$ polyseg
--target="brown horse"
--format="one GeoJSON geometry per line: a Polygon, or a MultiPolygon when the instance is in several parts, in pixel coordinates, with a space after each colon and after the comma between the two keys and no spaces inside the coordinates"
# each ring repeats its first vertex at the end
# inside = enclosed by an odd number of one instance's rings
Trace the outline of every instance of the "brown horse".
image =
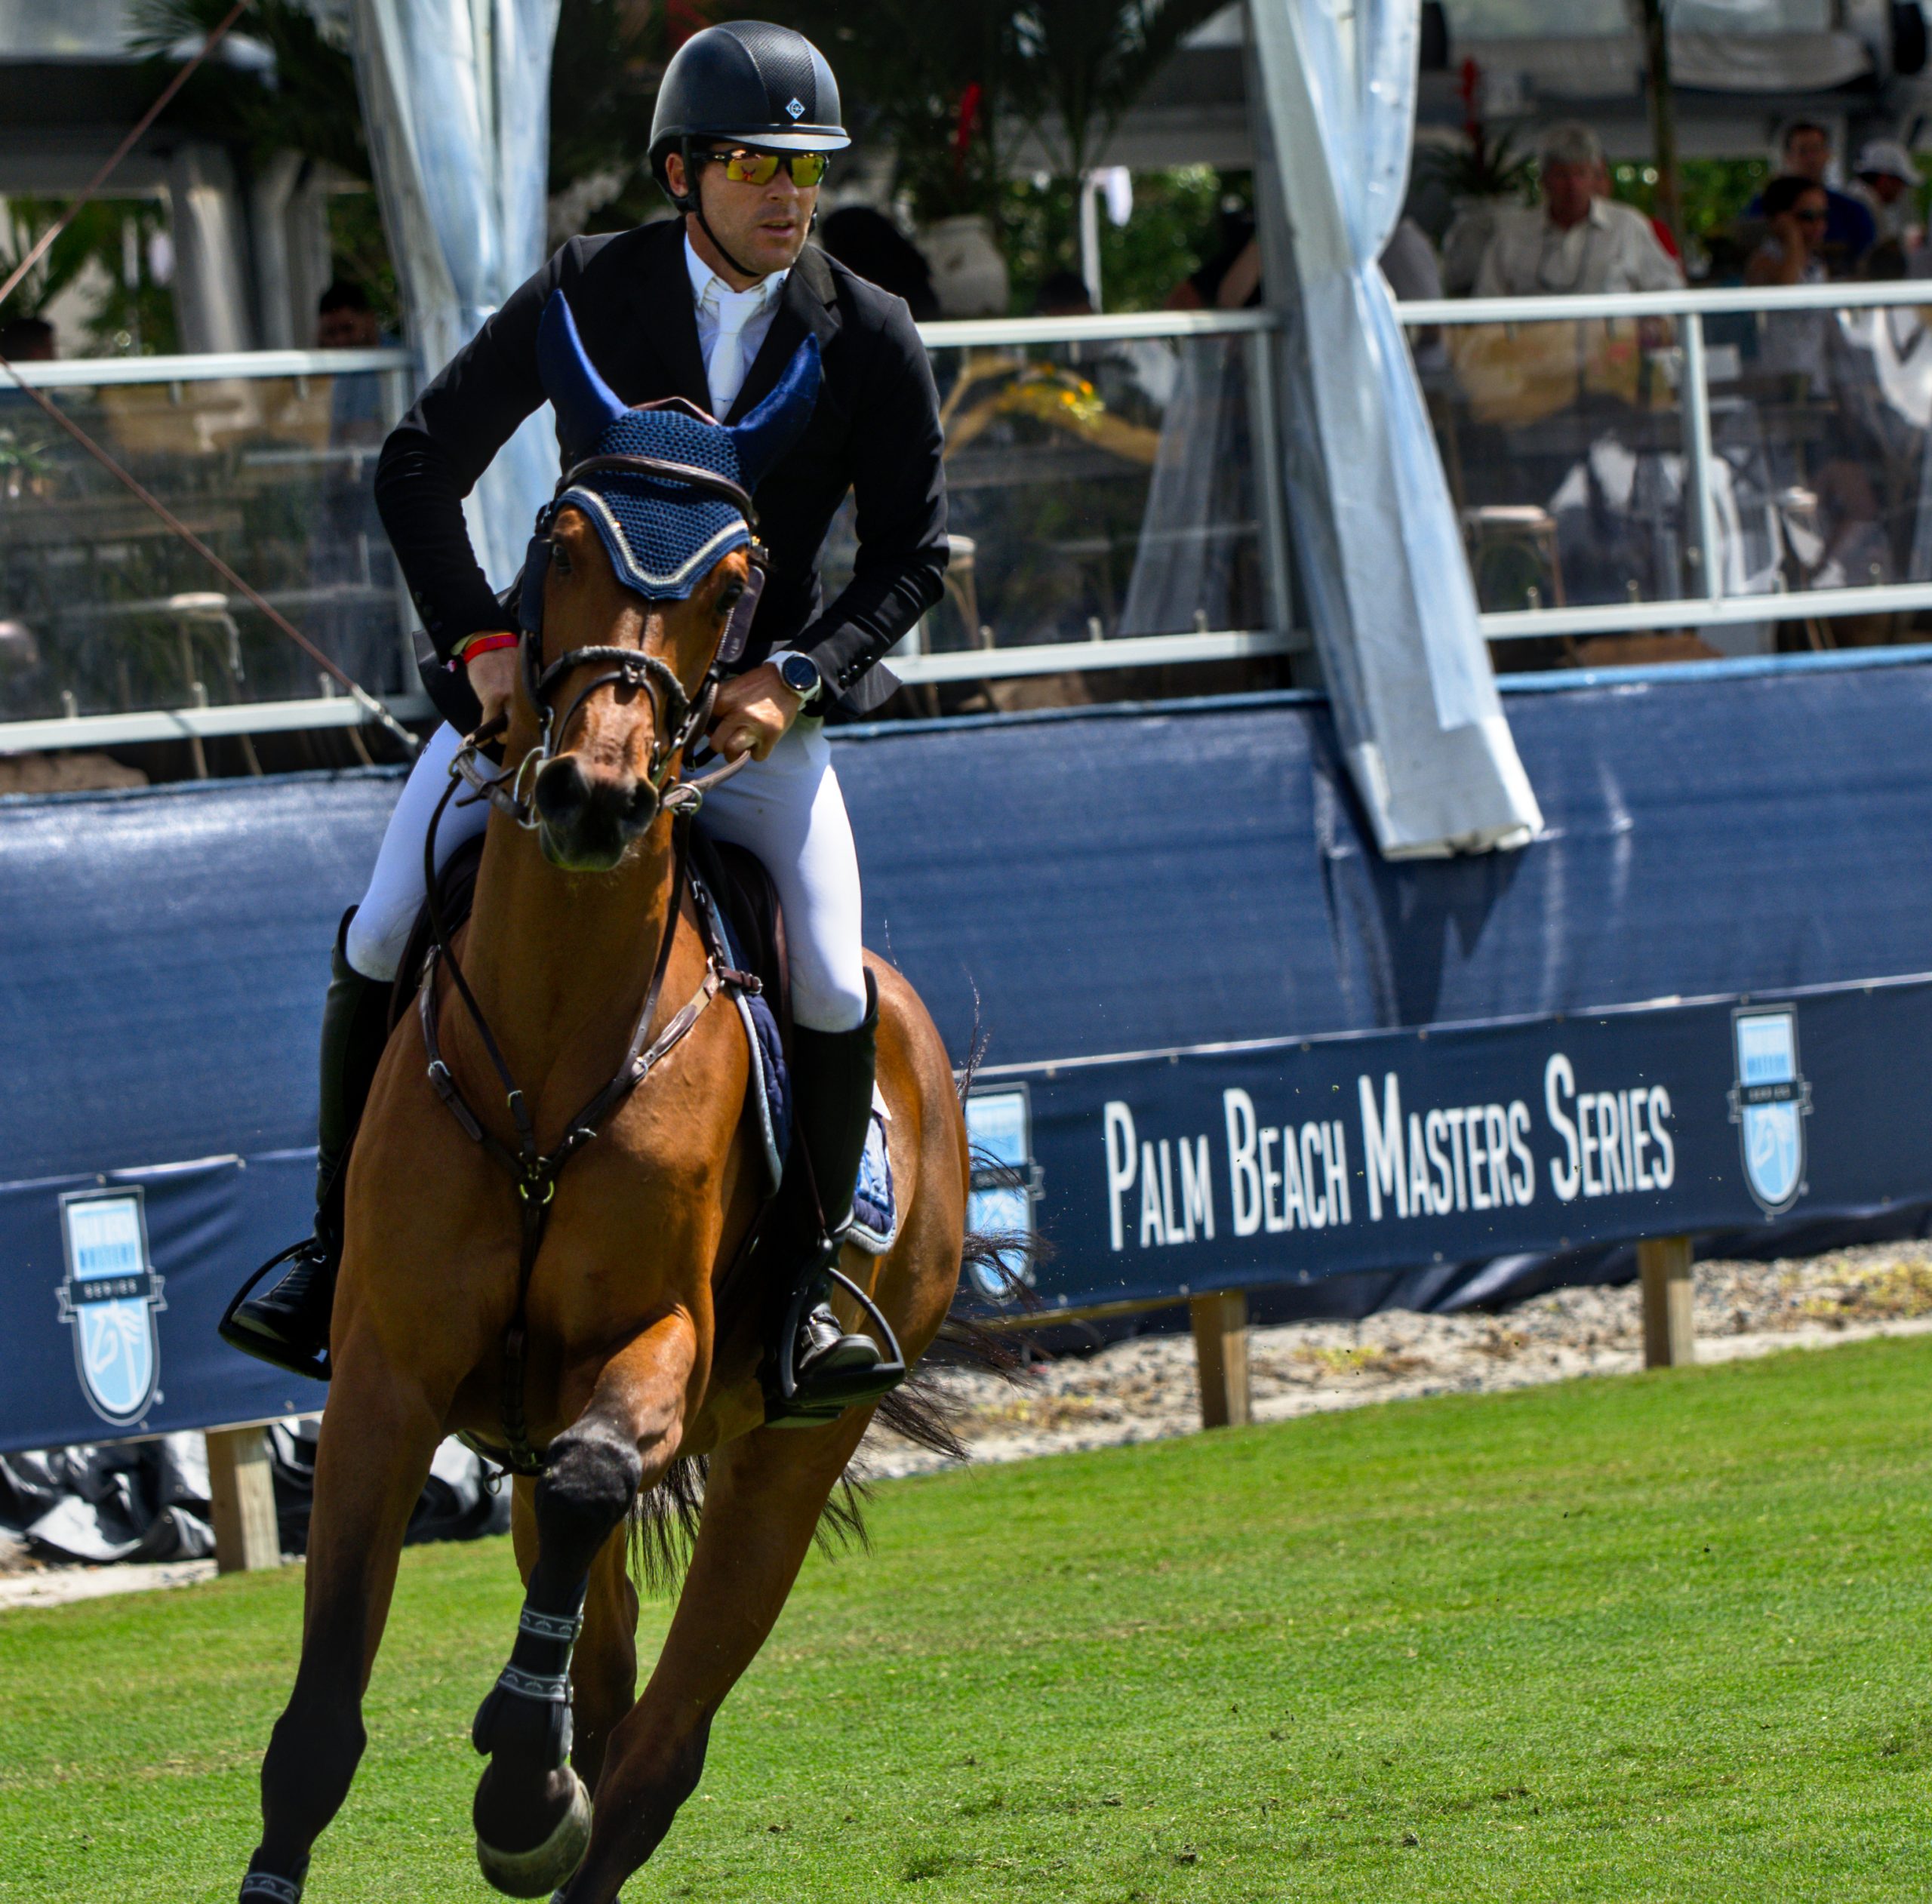
{"type": "MultiPolygon", "coordinates": [[[[528,1289],[521,1399],[542,1474],[515,1483],[514,1549],[529,1592],[511,1666],[477,1717],[476,1743],[491,1755],[473,1808],[485,1875],[512,1894],[607,1904],[660,1841],[699,1778],[712,1718],[769,1633],[873,1409],[803,1429],[764,1426],[760,1304],[718,1309],[717,1293],[762,1199],[761,1159],[744,1115],[749,1058],[738,1014],[721,1006],[697,1020],[560,1175],[528,1289]],[[626,1567],[626,1521],[683,1456],[707,1458],[701,1515],[669,1638],[640,1699],[635,1690],[635,1595],[626,1567]]],[[[361,1700],[382,1635],[406,1524],[440,1439],[455,1432],[501,1441],[506,1333],[518,1310],[520,1213],[512,1177],[460,1128],[428,1077],[424,1035],[412,1014],[393,1034],[356,1141],[347,1189],[346,1253],[332,1321],[333,1390],[318,1453],[300,1667],[262,1769],[263,1832],[243,1897],[297,1899],[313,1843],[343,1803],[365,1743],[361,1700]]],[[[669,934],[651,1038],[706,990],[707,955],[651,769],[666,741],[663,702],[633,677],[595,684],[589,662],[558,681],[557,706],[584,697],[535,783],[541,835],[492,814],[469,924],[454,941],[463,969],[546,1152],[620,1066],[669,934]]],[[[879,1303],[912,1361],[940,1330],[958,1279],[970,1176],[967,1136],[946,1051],[917,995],[889,965],[868,958],[878,992],[878,1069],[903,1219],[895,1246],[875,1260],[848,1250],[842,1266],[879,1303]]],[[[685,600],[651,601],[625,589],[585,515],[565,506],[553,520],[539,663],[589,644],[659,657],[695,699],[749,571],[744,548],[724,555],[685,600]]],[[[519,1139],[476,1024],[458,1004],[441,1012],[441,1054],[455,1086],[500,1146],[519,1139]]],[[[540,709],[520,694],[505,741],[511,768],[538,743],[540,709]]]]}

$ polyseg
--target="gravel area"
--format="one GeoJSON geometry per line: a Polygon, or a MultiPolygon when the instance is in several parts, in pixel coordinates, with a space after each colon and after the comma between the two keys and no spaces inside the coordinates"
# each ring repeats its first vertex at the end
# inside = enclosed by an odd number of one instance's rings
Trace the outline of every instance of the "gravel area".
{"type": "MultiPolygon", "coordinates": [[[[1634,1372],[1642,1366],[1639,1291],[1635,1285],[1561,1290],[1500,1315],[1384,1312],[1358,1322],[1318,1321],[1254,1328],[1248,1335],[1254,1416],[1265,1422],[1399,1398],[1494,1391],[1586,1376],[1634,1372]]],[[[1198,1429],[1199,1400],[1192,1336],[1184,1333],[1137,1338],[1035,1368],[1014,1381],[958,1369],[940,1371],[939,1381],[958,1411],[957,1424],[976,1461],[1004,1461],[1162,1438],[1198,1429]]],[[[1698,1359],[1710,1362],[1884,1334],[1932,1332],[1932,1243],[1856,1246],[1815,1258],[1757,1263],[1699,1263],[1694,1273],[1698,1359]]],[[[881,1432],[866,1447],[869,1465],[880,1476],[930,1471],[941,1462],[881,1432]]]]}
{"type": "MultiPolygon", "coordinates": [[[[1248,1337],[1254,1415],[1263,1422],[1407,1397],[1496,1391],[1587,1376],[1635,1372],[1641,1365],[1639,1295],[1635,1287],[1560,1290],[1500,1315],[1432,1315],[1391,1310],[1355,1323],[1320,1321],[1252,1329],[1248,1337]]],[[[999,1463],[1195,1432],[1200,1422],[1192,1337],[1184,1333],[1140,1338],[1032,1368],[1014,1380],[956,1369],[937,1372],[974,1461],[999,1463]]],[[[1763,1263],[1703,1262],[1694,1271],[1698,1359],[1713,1362],[1882,1335],[1932,1333],[1932,1242],[1856,1246],[1820,1257],[1763,1263]]],[[[0,1610],[189,1583],[213,1575],[213,1561],[98,1567],[48,1566],[0,1531],[0,1610]]],[[[943,1463],[881,1431],[865,1445],[866,1466],[877,1478],[931,1471],[943,1463]]]]}

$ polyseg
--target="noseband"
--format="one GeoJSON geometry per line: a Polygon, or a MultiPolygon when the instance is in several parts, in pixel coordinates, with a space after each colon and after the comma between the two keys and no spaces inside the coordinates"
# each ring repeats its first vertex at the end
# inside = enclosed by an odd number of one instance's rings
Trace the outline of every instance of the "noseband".
{"type": "MultiPolygon", "coordinates": [[[[540,723],[539,740],[511,775],[488,774],[478,764],[481,748],[502,731],[497,722],[468,737],[451,763],[451,773],[527,831],[540,826],[531,795],[536,774],[564,751],[562,740],[592,696],[605,687],[617,686],[645,691],[652,700],[654,731],[646,779],[668,811],[695,814],[706,792],[743,769],[749,754],[710,773],[666,787],[672,764],[709,726],[718,682],[715,663],[695,700],[687,693],[678,675],[662,658],[638,650],[598,644],[569,650],[546,666],[541,660],[540,629],[525,624],[518,641],[523,682],[540,723]],[[578,668],[601,664],[602,670],[583,686],[559,716],[549,699],[557,685],[578,668]]],[[[761,568],[768,558],[756,536],[758,514],[749,492],[730,478],[697,466],[645,455],[614,454],[584,458],[563,472],[551,501],[538,514],[531,550],[555,546],[551,528],[561,498],[581,479],[598,472],[619,472],[692,488],[728,503],[743,515],[752,531],[751,561],[761,568]]]]}

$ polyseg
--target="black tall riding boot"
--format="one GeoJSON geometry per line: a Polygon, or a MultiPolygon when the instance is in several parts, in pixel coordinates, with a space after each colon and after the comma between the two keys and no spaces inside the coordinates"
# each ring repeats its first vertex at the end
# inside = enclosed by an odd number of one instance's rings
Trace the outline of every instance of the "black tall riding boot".
{"type": "Polygon", "coordinates": [[[391,986],[364,977],[349,964],[344,947],[352,908],[339,927],[323,1015],[321,1038],[316,1223],[313,1236],[280,1253],[255,1275],[222,1319],[219,1333],[229,1344],[292,1372],[327,1380],[332,1299],[343,1247],[343,1195],[349,1148],[388,1039],[391,986]],[[288,1270],[263,1293],[248,1296],[254,1283],[285,1261],[288,1270]]]}
{"type": "Polygon", "coordinates": [[[878,1004],[875,983],[867,972],[868,1010],[862,1025],[848,1032],[825,1033],[798,1026],[793,1030],[792,1072],[802,1146],[817,1195],[816,1207],[808,1191],[794,1201],[802,1248],[780,1327],[791,1332],[792,1395],[776,1395],[774,1413],[828,1418],[844,1407],[875,1398],[896,1380],[891,1364],[869,1336],[844,1333],[829,1306],[830,1278],[851,1219],[854,1194],[869,1129],[874,1084],[878,1004]]]}

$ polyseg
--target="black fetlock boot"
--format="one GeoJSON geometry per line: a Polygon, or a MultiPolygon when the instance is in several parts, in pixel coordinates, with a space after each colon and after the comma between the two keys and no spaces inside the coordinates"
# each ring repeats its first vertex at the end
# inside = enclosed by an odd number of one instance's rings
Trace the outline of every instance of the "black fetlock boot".
{"type": "Polygon", "coordinates": [[[875,1323],[888,1340],[884,1351],[869,1335],[844,1333],[829,1305],[832,1276],[851,1220],[853,1198],[869,1130],[874,1085],[878,1003],[875,982],[867,972],[867,1014],[860,1026],[847,1032],[829,1033],[794,1027],[792,1069],[802,1148],[817,1192],[816,1206],[809,1190],[789,1201],[802,1213],[795,1220],[796,1247],[802,1246],[789,1286],[768,1384],[768,1420],[807,1425],[835,1418],[846,1408],[878,1398],[904,1378],[897,1346],[881,1323],[875,1323]]]}
{"type": "Polygon", "coordinates": [[[219,1333],[230,1345],[291,1372],[326,1380],[330,1374],[328,1348],[334,1290],[342,1252],[344,1192],[349,1150],[388,1038],[391,986],[364,977],[349,964],[344,947],[352,908],[338,928],[321,1026],[316,1220],[314,1235],[275,1256],[244,1284],[219,1324],[219,1333]],[[250,1296],[255,1284],[285,1263],[289,1268],[264,1293],[250,1296]]]}

